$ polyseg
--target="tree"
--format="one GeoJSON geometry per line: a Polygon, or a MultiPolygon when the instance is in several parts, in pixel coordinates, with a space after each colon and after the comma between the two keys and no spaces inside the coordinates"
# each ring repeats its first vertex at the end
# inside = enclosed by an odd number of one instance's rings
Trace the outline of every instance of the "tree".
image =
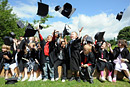
{"type": "Polygon", "coordinates": [[[116,45],[117,43],[115,36],[114,39],[112,39],[108,41],[106,41],[112,45],[116,45]]]}
{"type": "Polygon", "coordinates": [[[119,31],[117,38],[117,40],[122,39],[127,39],[125,40],[130,41],[130,26],[126,27],[123,28],[123,29],[119,31]]]}
{"type": "MultiPolygon", "coordinates": [[[[47,16],[43,18],[44,17],[40,17],[40,20],[35,20],[34,18],[33,23],[35,24],[39,23],[40,24],[44,24],[47,20],[48,22],[48,18],[53,18],[53,16],[51,16],[48,14],[47,16]]],[[[45,25],[47,26],[42,26],[43,28],[47,28],[51,26],[52,25],[45,25]]]]}
{"type": "Polygon", "coordinates": [[[9,6],[11,5],[8,4],[8,0],[0,0],[0,33],[1,31],[0,36],[0,49],[1,51],[1,47],[3,43],[3,37],[5,36],[9,36],[10,31],[11,32],[14,32],[15,33],[17,38],[20,36],[22,36],[24,34],[24,30],[26,29],[19,29],[17,26],[17,21],[20,19],[15,15],[17,14],[12,13],[13,8],[9,6]]]}

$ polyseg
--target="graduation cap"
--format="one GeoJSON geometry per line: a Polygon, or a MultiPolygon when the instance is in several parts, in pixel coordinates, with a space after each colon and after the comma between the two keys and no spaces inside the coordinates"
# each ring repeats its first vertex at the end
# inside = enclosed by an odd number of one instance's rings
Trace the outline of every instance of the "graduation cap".
{"type": "Polygon", "coordinates": [[[93,43],[93,41],[92,37],[88,36],[87,35],[86,41],[92,43],[93,43]]]}
{"type": "Polygon", "coordinates": [[[76,8],[72,8],[72,5],[69,3],[65,3],[63,7],[60,7],[59,5],[55,7],[55,11],[59,11],[61,14],[69,19],[74,12],[75,12],[76,8]]]}
{"type": "Polygon", "coordinates": [[[97,41],[98,42],[102,41],[103,39],[103,38],[105,31],[104,32],[100,32],[96,33],[95,37],[94,37],[97,41]]]}
{"type": "Polygon", "coordinates": [[[42,31],[43,27],[44,26],[39,25],[39,29],[41,29],[42,31]]]}
{"type": "Polygon", "coordinates": [[[120,21],[122,18],[123,14],[122,10],[121,12],[117,14],[116,19],[120,21]]]}
{"type": "Polygon", "coordinates": [[[37,31],[38,30],[34,30],[34,28],[30,25],[32,24],[28,24],[28,26],[26,28],[25,32],[24,37],[30,37],[35,35],[37,31]]]}
{"type": "Polygon", "coordinates": [[[4,42],[5,45],[9,45],[9,46],[13,44],[13,38],[8,36],[6,36],[3,38],[4,42]]]}
{"type": "Polygon", "coordinates": [[[63,31],[63,37],[64,39],[65,35],[69,35],[70,34],[67,30],[69,29],[66,29],[66,24],[63,31]]]}
{"type": "Polygon", "coordinates": [[[120,21],[122,18],[123,14],[125,10],[125,8],[123,12],[122,10],[121,12],[117,14],[116,19],[120,21]]]}
{"type": "Polygon", "coordinates": [[[13,38],[15,38],[16,34],[14,32],[10,32],[10,36],[13,38]]]}
{"type": "Polygon", "coordinates": [[[7,84],[14,84],[19,81],[16,80],[19,78],[15,77],[17,78],[9,78],[4,80],[8,80],[4,83],[7,84]]]}
{"type": "Polygon", "coordinates": [[[38,6],[37,15],[44,17],[47,16],[49,10],[49,6],[46,4],[42,3],[42,0],[39,1],[41,2],[38,2],[38,6]]]}
{"type": "Polygon", "coordinates": [[[23,23],[20,21],[19,22],[18,20],[17,25],[19,28],[24,28],[25,27],[23,23]]]}

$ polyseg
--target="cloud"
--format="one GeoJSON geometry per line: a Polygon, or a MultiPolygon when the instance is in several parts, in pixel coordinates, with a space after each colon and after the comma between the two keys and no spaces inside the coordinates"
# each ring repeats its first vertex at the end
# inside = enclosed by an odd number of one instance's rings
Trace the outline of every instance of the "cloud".
{"type": "MultiPolygon", "coordinates": [[[[26,3],[26,4],[19,1],[16,1],[17,5],[14,5],[13,8],[13,13],[14,13],[20,18],[24,18],[28,19],[31,18],[29,19],[36,17],[36,15],[38,7],[36,5],[36,0],[34,0],[30,2],[28,1],[30,3],[26,3]]],[[[49,10],[49,14],[54,16],[55,17],[63,17],[59,12],[54,10],[55,7],[51,7],[50,5],[49,10]]]]}
{"type": "Polygon", "coordinates": [[[37,6],[36,6],[32,4],[26,4],[21,2],[17,2],[16,1],[17,5],[13,6],[13,13],[14,13],[20,18],[28,18],[26,19],[30,18],[34,18],[36,16],[37,10],[37,6]]]}
{"type": "MultiPolygon", "coordinates": [[[[74,31],[78,32],[78,29],[82,27],[84,27],[83,32],[80,34],[84,35],[87,34],[93,37],[94,37],[94,35],[98,32],[106,31],[105,32],[105,36],[104,36],[106,40],[109,39],[114,39],[112,38],[117,37],[119,31],[125,27],[128,26],[130,26],[130,14],[129,16],[130,10],[130,4],[127,9],[125,11],[123,17],[121,21],[116,20],[116,14],[115,16],[112,12],[112,14],[107,15],[107,13],[103,12],[99,14],[91,16],[88,16],[84,14],[80,14],[76,16],[69,19],[69,23],[67,23],[72,28],[69,30],[70,32],[74,31]]],[[[26,4],[21,2],[18,2],[18,5],[13,6],[13,12],[17,14],[18,16],[18,17],[27,19],[31,19],[35,18],[37,11],[37,6],[31,2],[30,4],[26,4]]],[[[49,25],[53,25],[47,29],[41,31],[42,35],[45,37],[53,32],[54,29],[59,30],[61,32],[62,32],[66,23],[62,22],[63,21],[56,21],[58,22],[54,22],[49,25]]],[[[49,14],[59,18],[63,17],[60,13],[55,11],[54,8],[55,7],[49,7],[49,14]]],[[[34,3],[37,0],[33,0],[34,3]]]]}
{"type": "MultiPolygon", "coordinates": [[[[116,20],[116,15],[112,14],[107,15],[106,13],[101,13],[93,16],[89,16],[82,14],[77,15],[79,16],[72,17],[69,23],[70,28],[71,26],[70,32],[74,31],[78,32],[78,29],[82,27],[84,27],[84,28],[81,34],[82,34],[82,36],[86,34],[90,35],[90,36],[94,37],[94,35],[98,32],[100,32],[105,31],[105,35],[104,36],[105,40],[114,39],[112,38],[117,37],[119,31],[125,27],[128,26],[130,26],[130,14],[129,16],[130,10],[130,5],[126,10],[121,21],[116,20]]],[[[63,31],[65,23],[61,21],[57,21],[59,22],[55,22],[50,25],[53,25],[46,30],[42,30],[42,34],[45,36],[46,36],[51,33],[53,33],[51,32],[55,29],[60,31],[61,32],[63,31]]]]}

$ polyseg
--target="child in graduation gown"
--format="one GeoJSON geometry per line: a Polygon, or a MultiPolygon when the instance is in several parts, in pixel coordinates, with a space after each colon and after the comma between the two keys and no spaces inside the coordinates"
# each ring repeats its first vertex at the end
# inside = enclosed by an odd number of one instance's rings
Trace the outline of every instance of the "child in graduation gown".
{"type": "Polygon", "coordinates": [[[2,61],[4,65],[5,75],[5,79],[9,78],[8,77],[10,67],[9,69],[9,67],[12,59],[12,55],[10,51],[10,46],[6,45],[2,45],[2,57],[3,61],[2,61]]]}
{"type": "Polygon", "coordinates": [[[63,70],[62,77],[62,82],[65,82],[66,78],[66,62],[67,56],[66,58],[67,54],[67,42],[65,38],[65,40],[63,39],[58,39],[57,44],[55,51],[56,57],[54,67],[55,71],[54,69],[55,73],[54,71],[55,75],[56,80],[55,78],[56,82],[59,78],[58,71],[58,66],[60,66],[61,64],[62,68],[62,72],[63,70]]]}
{"type": "Polygon", "coordinates": [[[40,43],[37,43],[37,50],[36,57],[38,61],[39,65],[38,63],[38,69],[40,70],[37,70],[41,72],[40,73],[37,79],[35,80],[41,80],[42,78],[42,73],[43,69],[42,68],[44,63],[42,62],[43,58],[43,51],[40,43]]]}
{"type": "Polygon", "coordinates": [[[130,83],[130,72],[129,74],[130,66],[130,54],[128,49],[127,48],[127,41],[125,40],[118,40],[118,47],[115,47],[113,51],[110,44],[109,46],[111,50],[111,54],[112,53],[114,57],[114,61],[113,61],[115,64],[114,73],[113,82],[116,82],[117,75],[117,71],[122,72],[120,71],[124,71],[124,72],[129,80],[130,83]]]}
{"type": "Polygon", "coordinates": [[[98,51],[98,55],[97,64],[97,70],[100,71],[101,79],[101,81],[105,81],[104,73],[104,69],[107,68],[108,70],[108,81],[112,82],[112,77],[111,76],[113,68],[113,64],[110,62],[109,61],[109,54],[107,50],[106,51],[107,43],[104,41],[102,41],[102,44],[98,51]]]}
{"type": "Polygon", "coordinates": [[[40,30],[38,31],[41,45],[43,52],[43,64],[44,62],[43,67],[44,74],[43,81],[47,81],[49,79],[48,76],[49,75],[50,75],[51,81],[54,81],[54,54],[55,40],[55,31],[54,29],[53,37],[50,35],[49,34],[46,41],[48,42],[45,42],[45,41],[40,33],[40,30]],[[49,69],[49,73],[48,72],[49,69]]]}
{"type": "Polygon", "coordinates": [[[79,38],[78,35],[76,32],[72,32],[71,35],[71,40],[68,45],[68,49],[70,62],[70,69],[72,73],[72,77],[68,80],[71,81],[76,79],[79,83],[80,82],[80,78],[79,73],[81,65],[81,58],[80,54],[81,44],[81,39],[80,34],[83,28],[82,27],[79,31],[79,38]]]}
{"type": "Polygon", "coordinates": [[[30,77],[28,81],[35,81],[36,79],[36,73],[38,66],[38,62],[36,58],[36,44],[34,43],[29,43],[29,50],[27,54],[27,59],[29,60],[28,64],[29,62],[29,66],[31,73],[30,77]]]}
{"type": "Polygon", "coordinates": [[[83,53],[84,53],[81,59],[81,77],[82,77],[84,82],[88,81],[86,80],[88,79],[91,84],[93,83],[93,79],[92,74],[94,70],[95,64],[95,60],[96,62],[95,57],[92,51],[92,46],[87,44],[85,45],[84,45],[83,49],[83,53]]]}

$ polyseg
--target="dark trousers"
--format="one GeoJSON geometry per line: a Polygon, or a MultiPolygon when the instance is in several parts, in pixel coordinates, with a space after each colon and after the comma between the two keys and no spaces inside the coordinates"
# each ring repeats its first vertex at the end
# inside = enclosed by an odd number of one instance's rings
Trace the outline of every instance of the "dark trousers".
{"type": "Polygon", "coordinates": [[[18,61],[18,67],[20,72],[23,72],[25,67],[26,69],[28,66],[27,61],[21,59],[21,60],[18,61]]]}
{"type": "Polygon", "coordinates": [[[55,78],[58,78],[59,77],[58,72],[58,66],[62,66],[62,79],[66,79],[66,64],[64,60],[57,60],[54,64],[54,70],[55,78]]]}
{"type": "Polygon", "coordinates": [[[82,68],[80,73],[81,75],[81,79],[85,80],[86,79],[93,80],[93,78],[92,74],[94,70],[93,71],[93,67],[89,66],[85,68],[82,68]]]}

